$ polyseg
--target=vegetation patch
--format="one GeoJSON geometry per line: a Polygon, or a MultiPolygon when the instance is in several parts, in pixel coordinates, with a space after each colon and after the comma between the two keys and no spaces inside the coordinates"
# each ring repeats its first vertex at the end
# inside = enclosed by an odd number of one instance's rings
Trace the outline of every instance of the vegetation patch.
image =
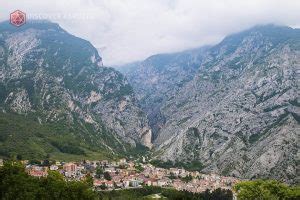
{"type": "Polygon", "coordinates": [[[165,161],[156,160],[152,160],[150,163],[155,166],[157,167],[166,168],[172,168],[174,167],[183,168],[190,171],[201,171],[205,166],[199,161],[184,162],[181,161],[173,162],[169,160],[164,162],[165,161]]]}
{"type": "Polygon", "coordinates": [[[202,193],[194,193],[186,191],[179,191],[174,189],[149,186],[146,186],[142,188],[131,189],[119,190],[107,191],[103,191],[99,192],[100,198],[102,200],[110,199],[115,200],[146,200],[155,199],[180,200],[221,200],[219,199],[226,200],[231,200],[233,196],[231,190],[218,189],[211,191],[208,190],[202,193]]]}
{"type": "Polygon", "coordinates": [[[278,200],[293,200],[300,199],[300,187],[298,186],[289,186],[287,185],[274,180],[256,180],[254,181],[246,181],[239,183],[234,186],[234,189],[237,194],[238,199],[241,200],[259,199],[278,200]]]}
{"type": "Polygon", "coordinates": [[[49,171],[47,177],[36,178],[28,175],[25,171],[24,166],[19,163],[5,163],[4,167],[0,167],[0,199],[28,200],[39,199],[67,200],[77,199],[94,200],[99,199],[97,193],[92,190],[88,182],[82,181],[65,181],[62,175],[55,171],[49,171]]]}

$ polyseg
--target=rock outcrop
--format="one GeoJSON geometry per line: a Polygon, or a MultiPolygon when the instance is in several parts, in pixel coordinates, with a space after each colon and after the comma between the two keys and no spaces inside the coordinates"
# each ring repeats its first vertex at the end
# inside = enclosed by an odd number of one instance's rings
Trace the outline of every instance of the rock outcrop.
{"type": "Polygon", "coordinates": [[[137,105],[136,98],[131,86],[123,75],[114,69],[103,66],[102,60],[97,51],[89,42],[69,34],[56,24],[44,21],[30,21],[25,25],[17,29],[7,22],[0,23],[0,104],[2,113],[16,113],[23,116],[33,116],[40,124],[59,123],[72,127],[81,127],[74,131],[80,141],[88,145],[92,144],[95,148],[100,147],[115,153],[117,148],[124,152],[129,148],[128,144],[133,147],[140,144],[151,148],[151,131],[147,119],[142,111],[137,105]]]}
{"type": "MultiPolygon", "coordinates": [[[[149,60],[159,59],[163,56],[151,57],[137,66],[139,74],[129,69],[123,70],[127,75],[129,81],[142,98],[140,102],[152,121],[150,116],[159,116],[151,127],[159,126],[154,143],[157,159],[189,162],[193,160],[200,161],[205,167],[203,171],[248,178],[263,177],[280,179],[292,183],[299,182],[297,171],[299,168],[299,123],[300,119],[299,98],[300,39],[300,30],[287,27],[268,25],[260,26],[227,37],[218,44],[198,52],[191,58],[187,60],[181,59],[172,64],[172,60],[178,56],[171,53],[161,67],[154,62],[148,66],[149,60]],[[153,112],[149,112],[152,104],[159,106],[153,112]],[[150,80],[146,87],[141,80],[150,80]],[[192,63],[198,67],[191,67],[187,64],[192,63]],[[157,105],[156,99],[163,99],[157,105]]],[[[185,51],[179,55],[186,55],[185,51]]]]}

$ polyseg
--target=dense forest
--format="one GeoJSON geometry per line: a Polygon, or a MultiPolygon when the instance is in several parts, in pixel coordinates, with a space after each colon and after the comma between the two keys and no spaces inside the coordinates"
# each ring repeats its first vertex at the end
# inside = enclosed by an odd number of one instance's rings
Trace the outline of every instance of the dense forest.
{"type": "Polygon", "coordinates": [[[287,185],[274,180],[256,180],[254,181],[244,181],[235,185],[234,189],[237,194],[238,200],[248,200],[252,199],[267,200],[299,200],[300,198],[300,186],[289,186],[287,185]]]}

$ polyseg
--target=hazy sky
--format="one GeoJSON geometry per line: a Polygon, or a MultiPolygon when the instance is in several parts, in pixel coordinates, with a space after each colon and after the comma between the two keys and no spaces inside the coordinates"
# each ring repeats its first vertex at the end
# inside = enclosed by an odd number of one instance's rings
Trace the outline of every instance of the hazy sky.
{"type": "Polygon", "coordinates": [[[138,60],[142,60],[151,55],[159,53],[180,51],[186,49],[198,47],[203,45],[217,43],[225,36],[231,33],[245,29],[258,24],[263,24],[272,23],[296,27],[300,27],[300,0],[24,0],[0,0],[0,21],[7,20],[10,12],[19,9],[27,13],[29,19],[45,18],[59,23],[64,29],[77,36],[81,37],[90,41],[98,50],[103,59],[105,65],[112,65],[131,62],[138,60]]]}

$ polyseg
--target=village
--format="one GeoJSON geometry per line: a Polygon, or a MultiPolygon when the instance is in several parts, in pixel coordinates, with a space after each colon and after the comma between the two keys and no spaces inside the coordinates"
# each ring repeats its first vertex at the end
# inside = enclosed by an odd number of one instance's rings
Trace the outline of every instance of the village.
{"type": "Polygon", "coordinates": [[[98,191],[107,190],[116,190],[134,188],[140,188],[144,186],[153,186],[173,188],[177,190],[186,190],[195,193],[199,193],[207,190],[214,190],[218,188],[227,189],[231,190],[233,185],[240,181],[239,179],[232,177],[227,177],[214,174],[204,174],[197,171],[188,171],[182,168],[171,168],[167,169],[155,167],[152,164],[129,161],[123,158],[118,161],[107,161],[109,160],[91,161],[86,160],[79,162],[61,162],[57,161],[48,165],[42,164],[33,164],[26,160],[21,161],[25,165],[25,169],[28,174],[35,177],[47,177],[50,171],[56,171],[63,175],[66,180],[76,180],[74,181],[86,180],[88,176],[92,179],[93,189],[98,191]]]}

